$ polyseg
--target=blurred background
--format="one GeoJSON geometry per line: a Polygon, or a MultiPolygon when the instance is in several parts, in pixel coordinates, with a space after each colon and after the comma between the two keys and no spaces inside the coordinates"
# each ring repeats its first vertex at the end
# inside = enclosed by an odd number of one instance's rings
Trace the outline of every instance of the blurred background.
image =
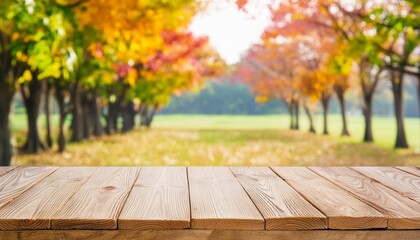
{"type": "Polygon", "coordinates": [[[207,0],[1,0],[0,5],[0,165],[288,165],[420,165],[420,6],[417,1],[323,0],[207,0]]]}

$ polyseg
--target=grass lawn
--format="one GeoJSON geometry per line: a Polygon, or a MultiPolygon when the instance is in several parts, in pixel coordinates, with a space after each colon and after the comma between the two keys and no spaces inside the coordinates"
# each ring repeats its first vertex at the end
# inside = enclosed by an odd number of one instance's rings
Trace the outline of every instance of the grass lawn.
{"type": "MultiPolygon", "coordinates": [[[[420,121],[416,119],[406,119],[407,134],[411,149],[398,151],[393,149],[395,137],[395,124],[393,118],[376,117],[373,121],[375,144],[368,144],[360,143],[363,132],[363,117],[349,117],[349,126],[353,137],[347,138],[340,138],[341,123],[339,115],[331,115],[329,119],[331,136],[323,136],[319,134],[312,134],[305,132],[308,126],[304,117],[301,122],[302,131],[291,131],[287,129],[289,124],[288,116],[283,115],[261,116],[215,116],[193,115],[157,115],[152,129],[139,129],[123,135],[105,136],[99,139],[75,144],[69,144],[66,153],[58,154],[54,150],[36,155],[19,155],[15,157],[13,164],[18,165],[212,165],[216,166],[221,165],[420,165],[420,121]]],[[[17,133],[17,138],[22,138],[24,122],[21,115],[13,120],[13,128],[17,133]]],[[[321,131],[321,117],[316,117],[317,131],[321,131]]]]}
{"type": "MultiPolygon", "coordinates": [[[[154,127],[161,128],[196,129],[288,129],[290,123],[288,115],[245,116],[219,115],[212,116],[204,115],[193,115],[189,116],[183,115],[165,115],[157,117],[154,123],[154,127]]],[[[386,148],[391,148],[395,145],[396,127],[395,121],[393,117],[373,117],[373,134],[376,145],[386,148]]],[[[407,138],[411,148],[417,152],[420,152],[420,119],[412,118],[406,118],[405,123],[407,138]]],[[[348,116],[348,125],[352,138],[345,139],[355,143],[362,142],[364,131],[364,119],[360,116],[348,116]]],[[[342,127],[340,115],[329,115],[328,119],[329,123],[329,131],[332,136],[340,137],[342,127]]],[[[318,133],[322,133],[322,123],[323,121],[322,116],[315,116],[315,127],[318,133]]],[[[309,129],[309,125],[306,120],[306,116],[302,116],[300,120],[300,126],[302,131],[309,129]]]]}

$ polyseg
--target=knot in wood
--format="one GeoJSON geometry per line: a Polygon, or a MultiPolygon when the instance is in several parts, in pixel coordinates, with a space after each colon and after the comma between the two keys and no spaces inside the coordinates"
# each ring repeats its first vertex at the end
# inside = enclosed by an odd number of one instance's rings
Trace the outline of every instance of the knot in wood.
{"type": "Polygon", "coordinates": [[[102,189],[110,191],[116,189],[116,187],[114,186],[107,186],[102,189]]]}

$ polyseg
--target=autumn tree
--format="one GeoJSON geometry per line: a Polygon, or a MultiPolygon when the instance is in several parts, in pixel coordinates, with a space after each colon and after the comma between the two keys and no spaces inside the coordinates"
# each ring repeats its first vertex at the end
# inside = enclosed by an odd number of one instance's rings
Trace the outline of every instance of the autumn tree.
{"type": "Polygon", "coordinates": [[[205,3],[192,0],[170,1],[125,1],[45,0],[23,1],[2,1],[0,12],[1,55],[0,66],[1,75],[0,82],[0,116],[0,156],[3,161],[0,165],[8,165],[12,154],[10,140],[9,120],[10,104],[15,91],[20,90],[23,96],[28,116],[29,134],[24,148],[29,152],[35,152],[43,148],[39,135],[37,124],[41,95],[45,94],[47,118],[47,143],[51,145],[51,133],[48,107],[51,91],[55,94],[59,109],[60,118],[58,143],[60,151],[64,151],[66,142],[65,129],[66,116],[72,114],[72,140],[79,141],[92,135],[99,136],[103,133],[101,121],[104,106],[107,111],[107,121],[110,131],[116,131],[118,118],[123,117],[123,131],[131,129],[134,125],[133,111],[136,99],[147,94],[147,101],[157,109],[159,105],[167,103],[172,94],[202,85],[203,80],[225,66],[219,56],[207,45],[207,40],[194,37],[185,30],[193,15],[204,7],[205,3]],[[168,33],[174,33],[180,41],[168,42],[168,33]],[[159,62],[164,55],[164,63],[154,68],[151,64],[159,62]],[[140,94],[133,89],[142,89],[140,94]]]}
{"type": "MultiPolygon", "coordinates": [[[[377,69],[388,68],[398,69],[395,63],[392,68],[386,62],[391,59],[404,59],[402,52],[397,56],[394,49],[397,43],[401,41],[401,29],[410,33],[410,29],[415,29],[415,20],[416,5],[407,1],[401,1],[389,4],[381,2],[365,1],[348,2],[336,1],[325,1],[317,0],[308,4],[304,1],[283,1],[275,3],[271,7],[273,15],[273,24],[266,30],[273,35],[287,35],[300,33],[304,34],[314,31],[324,32],[324,36],[334,36],[341,45],[347,46],[347,58],[357,62],[359,71],[369,71],[360,73],[360,85],[362,90],[363,110],[366,124],[365,128],[364,141],[373,141],[371,129],[372,97],[382,72],[377,69]]],[[[410,34],[410,44],[406,44],[406,53],[412,52],[416,34],[410,34]]],[[[401,117],[398,121],[398,136],[402,136],[404,132],[401,117]]],[[[402,106],[401,101],[396,98],[396,106],[402,106]]],[[[393,89],[401,89],[396,84],[393,89]]],[[[241,1],[239,5],[243,6],[245,1],[241,1]]],[[[403,81],[393,81],[399,84],[403,81]]],[[[397,116],[400,110],[396,109],[397,116]]],[[[341,94],[339,90],[335,93],[341,94]]],[[[404,68],[406,73],[408,68],[404,68]]],[[[409,54],[405,54],[406,58],[409,54]]]]}
{"type": "Polygon", "coordinates": [[[13,23],[7,18],[7,11],[12,5],[13,1],[1,1],[0,4],[0,53],[0,120],[0,165],[9,165],[11,160],[12,154],[10,123],[9,119],[11,104],[15,91],[15,85],[18,78],[13,76],[12,65],[12,59],[13,59],[11,51],[8,47],[11,41],[11,36],[12,32],[8,30],[13,23]]]}
{"type": "MultiPolygon", "coordinates": [[[[1,65],[5,67],[3,72],[7,73],[3,81],[8,85],[3,89],[9,89],[8,98],[3,103],[9,106],[15,89],[20,89],[22,94],[26,111],[28,118],[28,133],[26,141],[23,147],[24,152],[33,153],[45,148],[40,139],[37,124],[41,96],[46,83],[46,79],[50,77],[59,77],[62,72],[60,68],[60,60],[53,55],[61,50],[58,46],[64,34],[63,25],[62,26],[64,15],[62,9],[58,6],[54,4],[49,4],[49,1],[43,1],[39,0],[30,2],[26,1],[19,1],[13,2],[5,6],[5,13],[2,12],[1,21],[3,39],[10,41],[5,41],[2,50],[3,56],[10,55],[4,59],[1,65]],[[8,74],[12,71],[13,75],[8,74]]],[[[8,110],[4,111],[6,117],[8,114],[8,110]]]]}
{"type": "Polygon", "coordinates": [[[253,93],[256,95],[256,101],[263,103],[273,99],[278,99],[283,100],[289,111],[290,117],[290,129],[299,129],[299,110],[300,98],[295,79],[296,75],[296,64],[297,64],[295,52],[296,46],[293,42],[281,44],[271,43],[266,45],[262,44],[256,44],[250,48],[246,55],[243,56],[234,76],[233,77],[250,85],[253,93]]]}
{"type": "Polygon", "coordinates": [[[376,37],[369,42],[383,56],[382,63],[389,71],[394,99],[394,109],[396,120],[397,132],[395,148],[408,148],[408,144],[406,139],[404,123],[403,95],[404,79],[407,74],[413,75],[419,79],[420,86],[420,59],[415,55],[415,49],[419,47],[420,37],[419,25],[420,27],[419,12],[420,5],[414,1],[395,1],[395,2],[375,4],[365,12],[361,12],[358,16],[363,20],[373,25],[376,32],[376,37]]]}

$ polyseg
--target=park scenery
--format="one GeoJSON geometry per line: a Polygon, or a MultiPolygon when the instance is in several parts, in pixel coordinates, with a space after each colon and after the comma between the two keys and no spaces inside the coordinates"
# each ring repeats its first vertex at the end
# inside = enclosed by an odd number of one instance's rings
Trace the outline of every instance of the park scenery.
{"type": "Polygon", "coordinates": [[[416,0],[137,0],[0,0],[0,166],[16,165],[93,166],[134,166],[157,165],[256,166],[409,165],[420,166],[420,3],[416,0]]]}

